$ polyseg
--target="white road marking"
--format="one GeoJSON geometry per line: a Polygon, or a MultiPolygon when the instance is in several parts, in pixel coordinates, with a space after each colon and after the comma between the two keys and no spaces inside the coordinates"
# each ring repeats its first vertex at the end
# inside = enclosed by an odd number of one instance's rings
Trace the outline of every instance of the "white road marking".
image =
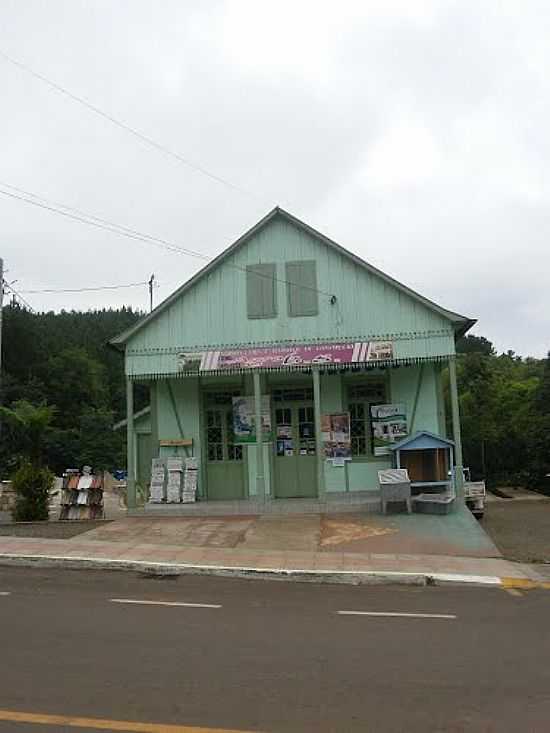
{"type": "Polygon", "coordinates": [[[176,602],[158,601],[134,599],[127,599],[111,598],[109,602],[124,604],[153,605],[158,606],[179,607],[202,608],[218,609],[223,607],[218,604],[189,603],[185,602],[176,602]]]}
{"type": "Polygon", "coordinates": [[[11,595],[11,592],[5,591],[0,591],[0,596],[7,596],[11,595]]]}
{"type": "Polygon", "coordinates": [[[384,617],[422,618],[425,619],[444,619],[453,620],[457,618],[457,616],[452,614],[440,614],[418,613],[392,612],[375,612],[363,611],[343,610],[335,612],[339,615],[354,615],[361,616],[384,617]]]}

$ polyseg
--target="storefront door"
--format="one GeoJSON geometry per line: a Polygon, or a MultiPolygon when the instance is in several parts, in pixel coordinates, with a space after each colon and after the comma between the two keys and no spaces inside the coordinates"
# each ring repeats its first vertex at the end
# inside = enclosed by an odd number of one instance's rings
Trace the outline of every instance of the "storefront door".
{"type": "Polygon", "coordinates": [[[317,466],[314,410],[313,403],[309,401],[301,402],[283,402],[274,404],[274,480],[274,494],[276,498],[317,497],[317,466]]]}
{"type": "Polygon", "coordinates": [[[243,460],[243,446],[234,444],[232,398],[234,393],[228,392],[218,393],[206,393],[205,398],[206,449],[206,470],[207,496],[209,500],[238,499],[245,497],[245,490],[243,460]]]}

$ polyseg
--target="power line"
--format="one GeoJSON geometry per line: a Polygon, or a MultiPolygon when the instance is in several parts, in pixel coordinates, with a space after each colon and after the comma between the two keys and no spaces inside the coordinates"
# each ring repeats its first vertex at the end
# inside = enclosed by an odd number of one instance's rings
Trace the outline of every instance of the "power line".
{"type": "Polygon", "coordinates": [[[215,181],[245,195],[261,201],[263,198],[241,187],[195,163],[184,156],[174,151],[101,109],[84,98],[74,93],[23,63],[9,55],[4,51],[0,49],[0,56],[13,65],[24,71],[47,85],[51,88],[90,110],[94,113],[129,133],[144,143],[182,163],[191,169],[206,176],[215,181]]]}
{"type": "Polygon", "coordinates": [[[171,251],[186,254],[197,257],[209,259],[208,257],[182,248],[160,239],[144,234],[139,233],[125,227],[114,224],[103,224],[100,218],[90,215],[78,215],[71,213],[68,206],[66,212],[59,207],[51,204],[45,203],[45,199],[40,200],[40,197],[29,193],[27,197],[19,195],[6,191],[0,189],[0,194],[15,199],[25,202],[32,205],[97,228],[121,235],[131,239],[157,244],[171,251]]]}
{"type": "Polygon", "coordinates": [[[24,299],[18,291],[13,288],[13,286],[8,283],[4,280],[4,287],[11,291],[32,313],[36,313],[35,309],[24,299]]]}
{"type": "Polygon", "coordinates": [[[127,288],[139,287],[148,285],[148,281],[125,284],[113,285],[97,286],[77,288],[49,289],[27,290],[21,290],[20,293],[28,294],[71,293],[76,293],[118,289],[127,288]]]}
{"type": "MultiPolygon", "coordinates": [[[[88,213],[62,204],[52,202],[35,194],[13,186],[9,184],[0,182],[0,184],[19,192],[18,194],[0,189],[0,194],[29,204],[91,226],[135,240],[153,244],[160,247],[179,254],[184,254],[210,262],[215,257],[183,247],[168,240],[151,235],[123,226],[88,213]]],[[[331,298],[334,294],[317,288],[279,278],[269,276],[256,271],[256,276],[295,287],[316,292],[331,298]]],[[[247,273],[247,268],[231,263],[226,263],[229,267],[247,273]]]]}
{"type": "Polygon", "coordinates": [[[137,231],[115,223],[108,220],[89,213],[77,208],[69,206],[60,202],[53,201],[0,180],[0,185],[24,195],[37,200],[48,206],[74,213],[81,217],[95,221],[108,226],[116,228],[135,235],[140,235],[137,231]]]}

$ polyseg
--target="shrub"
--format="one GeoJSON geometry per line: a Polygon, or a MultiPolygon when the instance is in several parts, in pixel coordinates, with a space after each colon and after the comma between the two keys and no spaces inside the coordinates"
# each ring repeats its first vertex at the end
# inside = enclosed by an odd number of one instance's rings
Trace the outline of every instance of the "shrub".
{"type": "Polygon", "coordinates": [[[49,497],[54,485],[54,474],[46,468],[39,467],[26,460],[20,466],[13,476],[12,485],[16,495],[13,517],[14,521],[31,521],[48,520],[49,497]]]}

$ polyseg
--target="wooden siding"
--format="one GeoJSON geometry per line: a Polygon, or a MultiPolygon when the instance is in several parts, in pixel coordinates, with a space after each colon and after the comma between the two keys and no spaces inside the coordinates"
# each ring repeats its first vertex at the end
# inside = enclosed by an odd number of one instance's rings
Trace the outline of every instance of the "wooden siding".
{"type": "Polygon", "coordinates": [[[377,337],[394,339],[397,358],[415,358],[454,354],[454,334],[451,322],[436,312],[367,271],[320,240],[282,218],[275,218],[232,255],[129,340],[127,347],[127,373],[131,375],[174,374],[177,370],[175,354],[182,349],[289,341],[304,342],[320,339],[332,340],[377,337]],[[314,316],[290,317],[284,304],[288,302],[286,279],[286,263],[312,260],[316,261],[318,296],[318,314],[314,316]],[[247,318],[246,267],[261,263],[276,263],[276,301],[279,306],[276,317],[255,319],[247,318]],[[336,296],[336,301],[331,304],[331,295],[336,296]]]}

